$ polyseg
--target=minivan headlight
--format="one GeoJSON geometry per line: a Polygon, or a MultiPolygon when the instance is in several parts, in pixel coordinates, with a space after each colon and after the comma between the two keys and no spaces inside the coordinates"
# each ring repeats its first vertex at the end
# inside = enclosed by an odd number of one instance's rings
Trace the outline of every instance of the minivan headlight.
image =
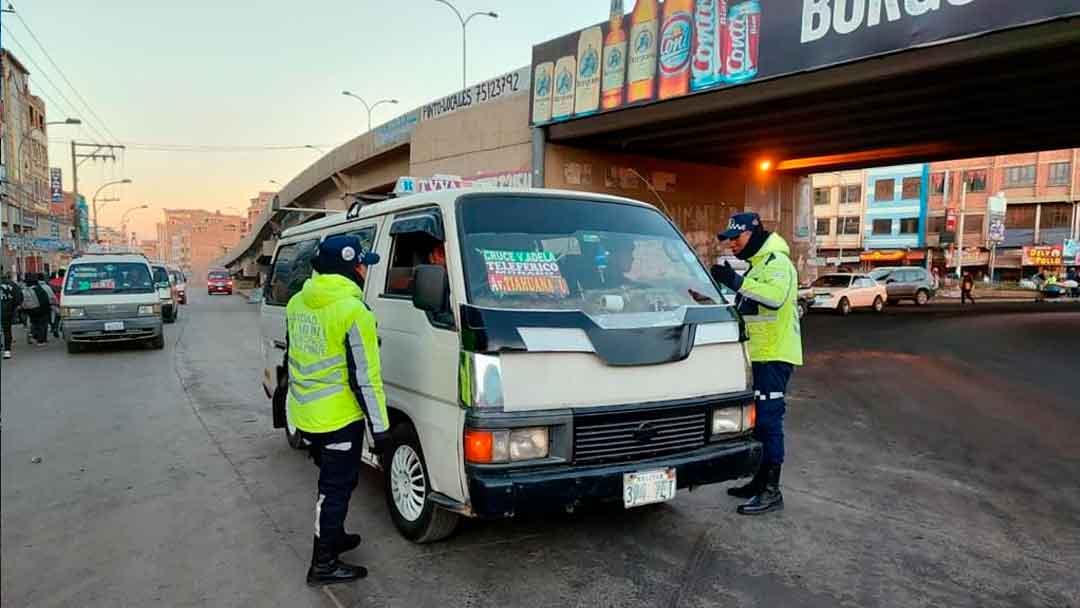
{"type": "Polygon", "coordinates": [[[546,458],[549,454],[549,435],[547,427],[531,427],[527,428],[490,430],[484,429],[467,429],[464,434],[465,446],[465,460],[470,463],[484,464],[518,462],[546,458]]]}
{"type": "Polygon", "coordinates": [[[711,433],[713,437],[728,435],[745,432],[752,430],[756,423],[756,405],[752,402],[743,405],[718,408],[713,411],[711,426],[711,433]]]}
{"type": "Polygon", "coordinates": [[[146,316],[160,314],[160,304],[155,304],[153,305],[140,305],[138,309],[138,314],[146,316]]]}
{"type": "Polygon", "coordinates": [[[85,309],[76,307],[62,307],[61,312],[62,318],[78,318],[85,317],[85,309]]]}

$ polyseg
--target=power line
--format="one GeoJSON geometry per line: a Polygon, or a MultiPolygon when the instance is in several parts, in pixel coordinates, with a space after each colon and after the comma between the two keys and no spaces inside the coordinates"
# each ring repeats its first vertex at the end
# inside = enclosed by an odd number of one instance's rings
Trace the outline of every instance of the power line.
{"type": "MultiPolygon", "coordinates": [[[[309,144],[181,144],[134,142],[120,142],[127,149],[145,151],[176,152],[190,152],[194,153],[209,152],[251,152],[274,151],[312,151],[313,145],[309,144]]],[[[332,147],[336,144],[319,144],[314,147],[332,147]]],[[[50,139],[50,143],[63,143],[65,140],[50,139]]]]}
{"type": "MultiPolygon", "coordinates": [[[[53,88],[58,95],[67,103],[68,112],[73,115],[77,113],[70,111],[78,108],[64,93],[62,89],[53,81],[45,71],[34,59],[26,49],[13,35],[7,26],[0,24],[0,28],[7,33],[8,40],[14,43],[18,49],[22,52],[23,56],[44,78],[53,88]]],[[[93,127],[93,124],[89,121],[84,120],[83,124],[96,135],[97,138],[104,140],[109,139],[102,135],[100,131],[93,127]]],[[[54,104],[58,106],[61,104],[54,104]]]]}
{"type": "Polygon", "coordinates": [[[85,107],[115,143],[118,139],[110,130],[105,122],[93,109],[85,99],[74,86],[63,71],[57,64],[20,14],[16,12],[15,15],[48,60],[75,94],[82,102],[85,107]]]}

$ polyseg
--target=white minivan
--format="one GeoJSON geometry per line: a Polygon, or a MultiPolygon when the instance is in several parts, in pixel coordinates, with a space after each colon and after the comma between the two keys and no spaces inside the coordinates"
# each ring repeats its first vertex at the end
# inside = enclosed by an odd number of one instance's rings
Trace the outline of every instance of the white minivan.
{"type": "MultiPolygon", "coordinates": [[[[382,369],[394,439],[389,464],[364,451],[364,462],[384,470],[386,499],[395,525],[404,536],[417,542],[433,542],[452,533],[460,517],[504,518],[530,512],[569,511],[587,503],[621,500],[627,508],[673,499],[677,490],[748,476],[755,472],[762,448],[751,436],[755,418],[745,327],[673,222],[652,206],[624,198],[554,190],[465,189],[419,194],[373,203],[286,230],[278,241],[260,312],[265,365],[263,384],[268,397],[284,377],[285,306],[312,272],[310,264],[321,238],[339,234],[356,234],[383,259],[369,270],[363,297],[378,320],[382,369]]],[[[297,449],[304,445],[282,408],[274,409],[274,423],[297,449]]]]}
{"type": "Polygon", "coordinates": [[[78,352],[85,344],[126,341],[146,341],[155,349],[163,349],[164,341],[161,307],[150,263],[142,254],[105,253],[100,254],[87,253],[76,257],[68,267],[63,288],[61,313],[64,339],[70,353],[78,352]]]}

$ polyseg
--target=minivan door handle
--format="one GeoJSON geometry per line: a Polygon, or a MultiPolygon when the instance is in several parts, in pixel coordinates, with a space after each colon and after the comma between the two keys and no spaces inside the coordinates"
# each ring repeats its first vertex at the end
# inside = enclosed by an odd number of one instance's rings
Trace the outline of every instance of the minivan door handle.
{"type": "Polygon", "coordinates": [[[274,347],[281,350],[286,350],[287,348],[287,344],[283,341],[275,339],[273,342],[274,347]]]}

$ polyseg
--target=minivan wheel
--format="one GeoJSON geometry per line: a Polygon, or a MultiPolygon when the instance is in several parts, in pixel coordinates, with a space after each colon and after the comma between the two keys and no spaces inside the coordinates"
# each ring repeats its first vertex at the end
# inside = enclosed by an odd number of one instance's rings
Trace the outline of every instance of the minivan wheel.
{"type": "Polygon", "coordinates": [[[458,514],[437,507],[428,497],[431,488],[422,449],[415,429],[410,422],[400,422],[391,431],[392,446],[387,457],[388,462],[383,463],[386,499],[393,522],[402,535],[417,543],[429,543],[444,539],[453,533],[460,519],[458,514]]]}
{"type": "Polygon", "coordinates": [[[165,343],[164,335],[160,335],[155,338],[151,339],[150,344],[151,348],[155,350],[160,350],[164,349],[165,343]]]}
{"type": "Polygon", "coordinates": [[[882,298],[879,296],[874,299],[873,305],[873,310],[879,313],[884,310],[885,304],[882,298]]]}
{"type": "Polygon", "coordinates": [[[851,308],[849,300],[845,297],[839,301],[837,309],[838,313],[842,316],[847,316],[851,312],[851,308]]]}
{"type": "Polygon", "coordinates": [[[66,344],[67,352],[70,354],[75,354],[82,353],[83,349],[81,344],[73,341],[68,341],[66,344]]]}
{"type": "Polygon", "coordinates": [[[800,300],[797,305],[798,318],[801,319],[806,315],[808,311],[808,307],[806,302],[800,300]]]}
{"type": "Polygon", "coordinates": [[[929,298],[929,294],[925,289],[917,291],[915,300],[916,304],[920,306],[924,305],[928,302],[929,298]]]}

